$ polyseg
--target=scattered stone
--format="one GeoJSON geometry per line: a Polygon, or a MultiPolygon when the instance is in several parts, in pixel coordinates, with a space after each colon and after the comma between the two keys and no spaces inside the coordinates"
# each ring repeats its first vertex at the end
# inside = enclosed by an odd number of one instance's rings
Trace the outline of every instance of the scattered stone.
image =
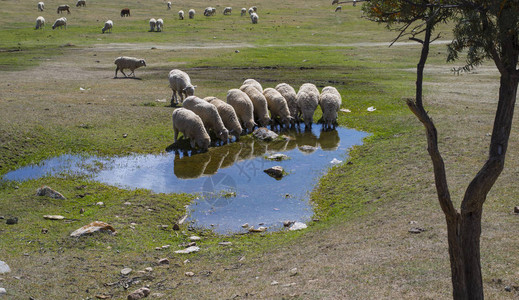
{"type": "Polygon", "coordinates": [[[409,224],[411,225],[415,225],[419,222],[415,221],[411,220],[413,221],[409,221],[409,224]]]}
{"type": "Polygon", "coordinates": [[[0,296],[7,294],[7,292],[5,288],[0,288],[0,296]]]}
{"type": "Polygon", "coordinates": [[[130,202],[125,202],[124,205],[125,205],[129,206],[133,204],[130,202]]]}
{"type": "Polygon", "coordinates": [[[111,299],[113,296],[109,294],[97,294],[95,297],[98,299],[111,299]]]}
{"type": "Polygon", "coordinates": [[[147,297],[150,293],[150,289],[145,287],[142,287],[132,293],[128,295],[127,300],[138,300],[147,297]]]}
{"type": "Polygon", "coordinates": [[[308,226],[304,223],[300,222],[296,222],[288,229],[291,231],[306,229],[307,227],[308,226]]]}
{"type": "Polygon", "coordinates": [[[48,229],[46,228],[42,228],[41,231],[42,234],[47,234],[48,233],[48,229]]]}
{"type": "Polygon", "coordinates": [[[285,220],[287,221],[283,221],[283,225],[284,227],[288,227],[295,223],[295,221],[285,220]]]}
{"type": "Polygon", "coordinates": [[[198,236],[190,236],[189,239],[191,241],[199,241],[202,239],[198,236]]]}
{"type": "Polygon", "coordinates": [[[161,265],[171,264],[170,263],[170,262],[168,258],[163,258],[161,259],[157,262],[161,265]]]}
{"type": "Polygon", "coordinates": [[[151,267],[146,267],[144,270],[147,272],[152,272],[153,270],[153,268],[151,267]]]}
{"type": "Polygon", "coordinates": [[[315,218],[311,220],[314,222],[320,222],[320,219],[315,218]]]}
{"type": "Polygon", "coordinates": [[[368,107],[367,110],[368,112],[372,112],[376,110],[377,109],[372,106],[368,107]]]}
{"type": "Polygon", "coordinates": [[[515,214],[519,214],[519,206],[515,206],[514,208],[514,212],[515,214]]]}
{"type": "Polygon", "coordinates": [[[270,141],[275,139],[279,136],[276,133],[264,127],[261,127],[254,130],[253,135],[256,138],[265,141],[270,141]]]}
{"type": "Polygon", "coordinates": [[[418,227],[414,227],[408,230],[410,231],[407,232],[414,234],[419,234],[427,230],[423,229],[425,228],[418,227]]]}
{"type": "Polygon", "coordinates": [[[126,134],[125,132],[122,137],[125,138],[128,136],[127,132],[126,134]]]}
{"type": "Polygon", "coordinates": [[[46,196],[55,199],[62,199],[62,200],[66,199],[62,194],[47,186],[43,186],[37,190],[36,193],[37,196],[46,196]]]}
{"type": "Polygon", "coordinates": [[[186,264],[192,262],[188,259],[187,259],[182,263],[186,264]]]}
{"type": "Polygon", "coordinates": [[[289,272],[290,276],[296,276],[298,273],[298,269],[296,268],[292,268],[289,272]]]}
{"type": "Polygon", "coordinates": [[[0,261],[0,274],[2,274],[6,273],[11,272],[11,270],[9,266],[4,261],[0,261]]]}
{"type": "Polygon", "coordinates": [[[513,289],[509,286],[505,286],[505,288],[504,288],[506,292],[511,292],[512,290],[513,289]]]}
{"type": "Polygon", "coordinates": [[[223,246],[227,246],[232,245],[232,242],[225,241],[223,242],[219,242],[218,244],[223,246]]]}
{"type": "Polygon", "coordinates": [[[273,281],[269,284],[272,286],[278,285],[280,283],[276,281],[273,281]]]}
{"type": "Polygon", "coordinates": [[[160,225],[160,228],[164,230],[168,229],[169,227],[169,225],[160,225]]]}
{"type": "Polygon", "coordinates": [[[174,225],[173,223],[173,230],[177,231],[181,229],[180,228],[179,225],[175,223],[174,225]]]}
{"type": "Polygon", "coordinates": [[[176,252],[174,253],[181,254],[186,254],[194,252],[198,252],[200,249],[199,247],[195,246],[191,246],[185,249],[181,250],[174,251],[176,252]]]}
{"type": "Polygon", "coordinates": [[[330,162],[332,165],[333,163],[333,165],[342,163],[342,160],[338,160],[337,158],[333,158],[330,162]]]}
{"type": "Polygon", "coordinates": [[[43,217],[44,219],[53,220],[64,220],[65,218],[64,216],[58,215],[44,215],[43,217]]]}
{"type": "Polygon", "coordinates": [[[280,166],[274,166],[263,171],[266,173],[270,176],[278,180],[282,178],[285,173],[283,168],[280,166]]]}
{"type": "Polygon", "coordinates": [[[313,152],[317,150],[317,148],[313,146],[307,145],[301,145],[303,146],[299,146],[299,150],[303,152],[313,152]]]}
{"type": "Polygon", "coordinates": [[[18,218],[16,217],[11,217],[13,218],[9,218],[6,220],[6,224],[9,225],[13,225],[18,223],[18,218]]]}
{"type": "Polygon", "coordinates": [[[130,274],[133,270],[130,268],[124,268],[119,272],[123,275],[127,275],[130,274]]]}
{"type": "Polygon", "coordinates": [[[247,228],[250,226],[248,225],[250,224],[246,223],[240,226],[243,228],[247,228]]]}
{"type": "Polygon", "coordinates": [[[187,244],[186,247],[186,248],[189,247],[196,246],[196,242],[191,242],[187,244]]]}
{"type": "Polygon", "coordinates": [[[160,248],[162,249],[166,249],[170,247],[169,243],[168,245],[164,245],[160,248]]]}
{"type": "Polygon", "coordinates": [[[108,232],[114,235],[116,234],[116,230],[110,225],[104,222],[99,221],[95,221],[78,229],[70,234],[71,237],[78,237],[96,232],[108,232]]]}
{"type": "Polygon", "coordinates": [[[287,155],[279,153],[277,153],[267,157],[267,159],[271,160],[280,161],[289,159],[289,157],[287,155]]]}
{"type": "Polygon", "coordinates": [[[97,202],[96,205],[99,206],[104,206],[104,203],[100,201],[101,202],[97,202]]]}
{"type": "Polygon", "coordinates": [[[351,111],[352,110],[346,109],[340,109],[341,112],[350,113],[351,111]]]}
{"type": "Polygon", "coordinates": [[[256,229],[256,228],[253,227],[255,226],[250,226],[252,227],[249,227],[248,231],[251,232],[265,232],[267,229],[267,227],[264,227],[262,226],[256,229]]]}
{"type": "Polygon", "coordinates": [[[192,277],[196,275],[192,272],[185,272],[185,276],[190,277],[192,277]]]}

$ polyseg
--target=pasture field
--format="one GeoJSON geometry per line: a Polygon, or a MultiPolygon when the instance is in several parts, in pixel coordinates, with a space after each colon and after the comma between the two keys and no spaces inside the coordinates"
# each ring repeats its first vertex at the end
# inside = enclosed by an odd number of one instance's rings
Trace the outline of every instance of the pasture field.
{"type": "MultiPolygon", "coordinates": [[[[341,13],[334,13],[329,1],[263,1],[256,3],[241,1],[175,1],[168,12],[165,0],[87,1],[86,8],[76,8],[72,0],[67,29],[51,29],[60,0],[45,1],[45,12],[37,12],[36,2],[4,0],[0,2],[0,176],[14,169],[65,153],[120,155],[132,153],[162,153],[173,141],[167,72],[176,67],[188,72],[197,88],[196,95],[224,98],[228,89],[239,87],[245,78],[255,78],[267,88],[286,81],[297,89],[302,83],[313,82],[319,87],[334,85],[343,96],[343,107],[352,111],[340,114],[339,124],[372,133],[363,145],[349,150],[348,162],[332,168],[318,182],[311,195],[317,218],[306,231],[220,237],[208,231],[171,230],[195,195],[179,194],[157,194],[144,190],[125,190],[70,176],[0,183],[0,216],[20,218],[15,226],[0,222],[0,260],[7,262],[13,272],[0,275],[0,287],[6,288],[9,299],[94,299],[103,295],[122,300],[135,289],[149,284],[153,298],[172,299],[450,299],[451,285],[444,220],[435,196],[433,176],[422,127],[406,107],[404,99],[414,95],[414,70],[420,51],[415,43],[386,47],[395,34],[361,17],[360,7],[344,6],[341,13]],[[114,58],[123,55],[145,58],[148,66],[136,70],[137,79],[114,79],[114,58]],[[106,221],[118,230],[117,236],[98,235],[77,239],[68,238],[70,232],[94,220],[106,221]],[[182,256],[173,252],[193,234],[202,235],[201,252],[182,256]],[[48,185],[65,194],[67,201],[34,196],[37,187],[48,185]],[[248,17],[239,17],[240,7],[258,6],[259,24],[253,26],[248,17]],[[165,19],[164,32],[148,32],[150,17],[165,19]],[[196,9],[195,20],[178,20],[177,11],[196,9]],[[43,220],[45,214],[64,214],[67,222],[43,220]],[[104,21],[114,20],[113,33],[100,34],[104,21]],[[45,30],[34,30],[35,19],[41,14],[46,20],[45,30]],[[205,6],[217,7],[215,17],[202,16],[205,6]],[[130,18],[120,18],[119,11],[126,6],[133,12],[130,18]],[[423,227],[425,232],[415,235],[407,232],[412,227],[423,227]],[[234,8],[231,16],[221,15],[226,5],[234,8]],[[134,269],[127,277],[119,273],[125,266],[134,269]],[[156,262],[167,257],[171,263],[162,266],[156,262]],[[217,244],[223,241],[232,241],[231,247],[217,244]],[[149,266],[154,271],[139,273],[149,266]],[[377,111],[366,111],[372,105],[377,111]]],[[[439,128],[441,149],[446,162],[453,199],[462,199],[463,191],[486,157],[497,96],[498,74],[490,63],[468,74],[454,76],[445,62],[445,44],[433,45],[427,68],[425,102],[439,128]]],[[[513,129],[506,168],[488,198],[483,219],[482,264],[485,289],[488,299],[507,299],[519,297],[518,216],[512,213],[518,191],[516,180],[519,169],[519,134],[513,129]]],[[[444,26],[442,40],[449,40],[448,26],[444,26]]]]}

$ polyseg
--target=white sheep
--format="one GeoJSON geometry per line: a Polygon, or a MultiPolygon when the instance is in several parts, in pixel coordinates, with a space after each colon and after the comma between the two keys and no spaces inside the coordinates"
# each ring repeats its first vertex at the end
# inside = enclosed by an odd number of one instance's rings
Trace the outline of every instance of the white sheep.
{"type": "Polygon", "coordinates": [[[195,14],[195,10],[194,9],[190,9],[188,12],[189,19],[194,19],[195,14]]]}
{"type": "Polygon", "coordinates": [[[39,11],[43,11],[44,9],[44,2],[38,2],[37,6],[38,10],[39,11]]]}
{"type": "Polygon", "coordinates": [[[117,78],[117,72],[120,70],[122,74],[126,77],[129,77],[122,71],[125,69],[130,69],[131,73],[129,74],[131,77],[132,73],[134,78],[135,77],[134,70],[142,66],[146,66],[146,63],[144,59],[139,59],[132,57],[128,57],[122,56],[117,58],[114,62],[115,65],[116,63],[115,77],[113,78],[117,78]]]}
{"type": "Polygon", "coordinates": [[[300,88],[296,96],[296,98],[298,109],[298,119],[301,115],[305,124],[306,129],[311,129],[313,118],[314,113],[317,107],[319,102],[319,98],[320,94],[317,88],[314,84],[308,83],[304,83],[300,88]]]}
{"type": "Polygon", "coordinates": [[[263,93],[258,90],[257,87],[251,84],[245,84],[240,87],[241,91],[245,92],[253,104],[254,112],[254,119],[263,127],[267,126],[270,122],[270,118],[268,112],[268,105],[267,100],[264,96],[263,93]]]}
{"type": "Polygon", "coordinates": [[[179,102],[177,96],[177,92],[180,98],[180,103],[182,103],[185,97],[193,96],[196,87],[191,84],[190,78],[188,74],[178,69],[174,69],[169,72],[168,76],[170,88],[171,88],[173,92],[171,100],[171,106],[176,106],[179,102]]]}
{"type": "Polygon", "coordinates": [[[252,7],[251,6],[248,10],[248,14],[251,15],[252,15],[253,12],[254,14],[254,11],[252,7]]]}
{"type": "Polygon", "coordinates": [[[252,130],[256,124],[254,121],[253,108],[253,104],[247,94],[242,91],[238,89],[230,89],[227,94],[227,103],[231,105],[234,109],[243,128],[247,128],[248,132],[252,132],[252,130]]]}
{"type": "Polygon", "coordinates": [[[323,126],[325,130],[328,129],[333,129],[337,124],[337,119],[340,106],[342,102],[342,98],[340,94],[335,87],[327,86],[322,91],[319,100],[319,104],[321,108],[322,112],[322,120],[324,124],[323,126]]]}
{"type": "Polygon", "coordinates": [[[183,102],[183,108],[188,109],[194,112],[201,118],[204,125],[207,131],[212,130],[215,134],[223,143],[228,143],[229,133],[224,124],[217,110],[216,106],[202,99],[195,96],[188,96],[183,102]]]}
{"type": "Polygon", "coordinates": [[[205,8],[204,12],[204,16],[211,16],[215,15],[216,11],[216,9],[212,7],[208,7],[206,8],[205,8]]]}
{"type": "Polygon", "coordinates": [[[179,18],[180,20],[184,20],[184,12],[185,11],[181,10],[178,12],[179,18]]]}
{"type": "Polygon", "coordinates": [[[257,81],[254,79],[247,79],[241,84],[244,85],[251,85],[257,89],[260,93],[263,93],[263,89],[261,84],[257,81]]]}
{"type": "Polygon", "coordinates": [[[204,151],[208,151],[207,150],[210,144],[210,138],[206,130],[200,117],[193,112],[189,110],[183,108],[175,109],[172,115],[173,128],[174,132],[174,141],[176,144],[178,137],[178,133],[182,132],[184,137],[189,138],[190,142],[191,148],[195,149],[195,144],[204,151]]]}
{"type": "Polygon", "coordinates": [[[59,5],[57,9],[57,12],[58,14],[64,11],[67,11],[68,14],[70,14],[70,6],[68,5],[59,5]]]}
{"type": "Polygon", "coordinates": [[[258,22],[259,16],[254,12],[253,12],[250,17],[251,17],[251,20],[252,24],[257,24],[258,22]]]}
{"type": "Polygon", "coordinates": [[[223,14],[226,15],[230,15],[232,12],[232,7],[225,7],[223,11],[223,14]]]}
{"type": "Polygon", "coordinates": [[[247,12],[247,9],[245,8],[241,8],[241,16],[245,16],[247,12]]]}
{"type": "Polygon", "coordinates": [[[64,26],[66,30],[67,24],[67,19],[64,17],[61,18],[58,18],[54,23],[52,27],[53,31],[56,27],[62,28],[64,26]]]}
{"type": "Polygon", "coordinates": [[[80,7],[81,6],[85,7],[86,5],[86,1],[84,0],[77,0],[76,5],[76,7],[80,7]]]}
{"type": "Polygon", "coordinates": [[[157,32],[161,32],[163,29],[164,24],[163,19],[159,19],[161,18],[157,19],[156,24],[156,30],[157,32]]]}
{"type": "Polygon", "coordinates": [[[169,0],[167,3],[167,10],[170,10],[172,6],[172,4],[169,0]]]}
{"type": "Polygon", "coordinates": [[[43,29],[43,28],[45,24],[45,20],[43,16],[38,16],[36,20],[36,24],[35,29],[43,29]]]}
{"type": "Polygon", "coordinates": [[[298,108],[296,98],[296,93],[293,87],[286,83],[279,83],[275,88],[285,99],[287,103],[290,113],[291,117],[292,115],[293,121],[297,122],[296,118],[298,113],[298,108]]]}
{"type": "Polygon", "coordinates": [[[107,30],[111,33],[113,25],[113,21],[112,20],[107,20],[104,24],[104,28],[103,26],[102,30],[103,35],[107,30]]]}
{"type": "Polygon", "coordinates": [[[267,101],[269,110],[270,110],[272,120],[277,120],[280,124],[284,124],[288,128],[292,119],[288,106],[287,102],[283,96],[275,89],[271,88],[266,88],[263,93],[267,101]],[[279,120],[276,119],[279,117],[279,120]]]}
{"type": "Polygon", "coordinates": [[[149,21],[150,28],[149,32],[151,32],[155,31],[156,23],[156,19],[152,18],[149,21]]]}
{"type": "Polygon", "coordinates": [[[228,130],[230,135],[235,136],[236,140],[239,140],[239,137],[243,131],[238,118],[235,111],[233,107],[227,103],[215,97],[207,97],[203,99],[212,104],[216,107],[221,118],[225,126],[228,130]]]}
{"type": "Polygon", "coordinates": [[[250,7],[254,10],[253,11],[257,13],[257,7],[255,6],[250,7]]]}

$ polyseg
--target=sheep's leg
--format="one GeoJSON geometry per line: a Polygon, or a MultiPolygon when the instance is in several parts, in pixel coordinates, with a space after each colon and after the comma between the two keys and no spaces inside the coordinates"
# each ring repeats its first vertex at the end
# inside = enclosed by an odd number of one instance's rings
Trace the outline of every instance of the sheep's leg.
{"type": "Polygon", "coordinates": [[[135,69],[131,70],[133,69],[130,69],[131,73],[130,72],[129,76],[132,76],[132,74],[135,79],[135,74],[134,73],[135,69]]]}
{"type": "Polygon", "coordinates": [[[178,103],[177,99],[176,92],[174,89],[173,92],[171,100],[171,107],[177,106],[175,105],[178,103]]]}
{"type": "Polygon", "coordinates": [[[124,73],[123,69],[124,70],[122,67],[120,70],[122,74],[123,73],[124,76],[127,77],[129,77],[124,73]]]}
{"type": "MultiPolygon", "coordinates": [[[[116,67],[115,73],[115,77],[113,78],[117,78],[117,74],[119,70],[119,67],[116,67]]],[[[122,73],[122,70],[121,71],[122,73]]]]}
{"type": "Polygon", "coordinates": [[[176,143],[178,139],[178,136],[179,132],[177,128],[175,126],[174,128],[174,143],[176,143]]]}

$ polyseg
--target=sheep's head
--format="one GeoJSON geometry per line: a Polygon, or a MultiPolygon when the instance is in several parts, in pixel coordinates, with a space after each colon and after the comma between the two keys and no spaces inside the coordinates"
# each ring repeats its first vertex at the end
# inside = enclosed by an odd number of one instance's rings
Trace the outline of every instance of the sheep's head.
{"type": "Polygon", "coordinates": [[[225,142],[227,142],[229,138],[229,131],[226,129],[223,130],[218,133],[219,139],[225,142]]]}
{"type": "Polygon", "coordinates": [[[197,143],[197,144],[201,150],[206,151],[208,150],[210,143],[210,139],[208,135],[202,139],[198,140],[197,143]]]}
{"type": "Polygon", "coordinates": [[[139,61],[139,65],[142,66],[146,66],[146,63],[144,59],[142,59],[139,61]]]}
{"type": "Polygon", "coordinates": [[[183,89],[183,91],[189,96],[193,96],[194,94],[194,93],[196,86],[190,85],[183,89]]]}

